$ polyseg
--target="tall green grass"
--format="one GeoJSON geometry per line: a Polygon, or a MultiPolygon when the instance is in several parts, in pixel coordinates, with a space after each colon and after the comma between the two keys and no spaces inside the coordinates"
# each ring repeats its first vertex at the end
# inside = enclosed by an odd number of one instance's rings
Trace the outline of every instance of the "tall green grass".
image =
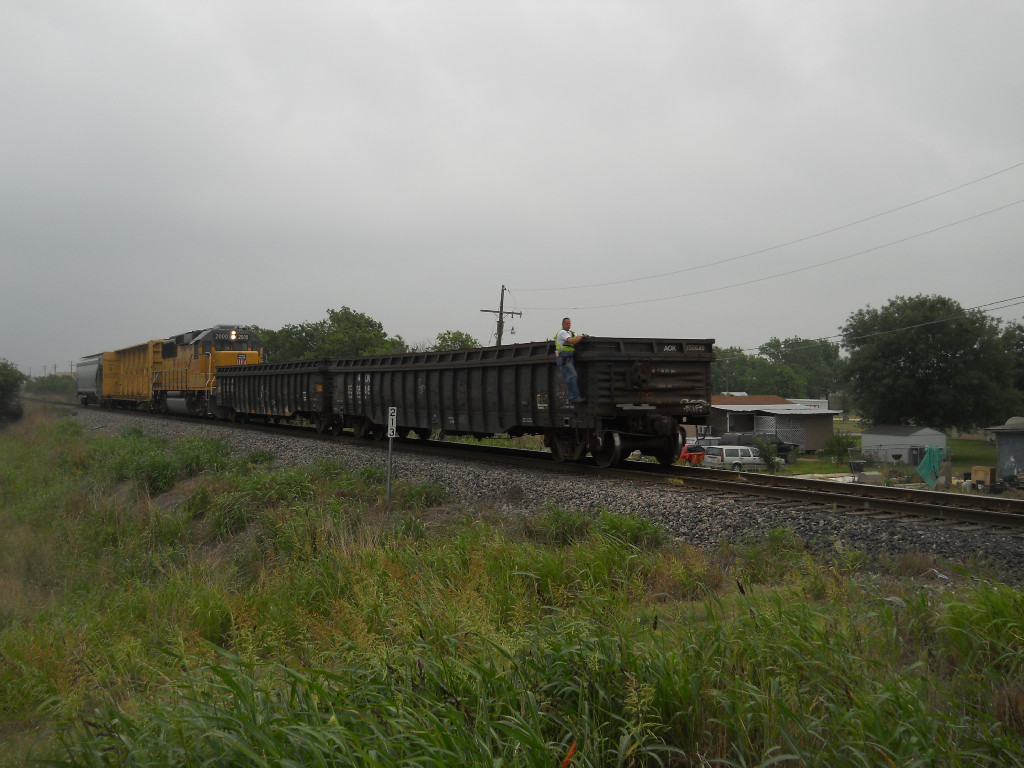
{"type": "Polygon", "coordinates": [[[278,466],[266,455],[235,456],[219,441],[164,442],[134,431],[111,437],[83,434],[72,421],[32,418],[0,439],[0,765],[39,759],[54,765],[684,765],[1024,765],[1024,595],[986,574],[955,576],[945,588],[909,577],[937,564],[922,554],[907,568],[838,545],[827,557],[813,558],[790,531],[780,529],[761,539],[723,541],[715,552],[698,552],[643,517],[565,509],[541,497],[524,514],[502,518],[487,508],[463,508],[434,484],[395,484],[389,511],[383,471],[323,461],[304,467],[278,466]]]}

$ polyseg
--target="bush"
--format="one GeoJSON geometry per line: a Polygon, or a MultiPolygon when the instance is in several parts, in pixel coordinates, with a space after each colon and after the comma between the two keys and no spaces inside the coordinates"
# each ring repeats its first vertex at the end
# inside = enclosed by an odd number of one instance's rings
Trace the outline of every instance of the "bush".
{"type": "Polygon", "coordinates": [[[833,463],[846,463],[849,459],[849,450],[858,446],[860,441],[859,435],[838,432],[832,434],[826,442],[824,448],[820,451],[825,457],[830,457],[833,463]]]}
{"type": "Polygon", "coordinates": [[[754,437],[754,447],[769,472],[773,474],[777,472],[783,460],[779,457],[776,445],[763,438],[754,437]]]}
{"type": "Polygon", "coordinates": [[[20,396],[21,389],[26,377],[16,366],[5,359],[0,359],[0,425],[19,419],[23,416],[23,411],[20,396]]]}
{"type": "Polygon", "coordinates": [[[27,381],[25,385],[25,391],[30,394],[56,397],[65,400],[74,400],[76,396],[76,380],[73,376],[61,375],[50,375],[43,377],[37,377],[27,381]]]}

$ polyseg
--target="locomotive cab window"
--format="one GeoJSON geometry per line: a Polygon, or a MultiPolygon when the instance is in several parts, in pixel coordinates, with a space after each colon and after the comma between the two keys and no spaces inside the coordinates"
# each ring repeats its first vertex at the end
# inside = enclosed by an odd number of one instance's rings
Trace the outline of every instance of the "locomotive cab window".
{"type": "Polygon", "coordinates": [[[248,335],[249,334],[232,332],[219,332],[214,336],[213,347],[216,351],[246,351],[252,349],[252,342],[248,335]]]}

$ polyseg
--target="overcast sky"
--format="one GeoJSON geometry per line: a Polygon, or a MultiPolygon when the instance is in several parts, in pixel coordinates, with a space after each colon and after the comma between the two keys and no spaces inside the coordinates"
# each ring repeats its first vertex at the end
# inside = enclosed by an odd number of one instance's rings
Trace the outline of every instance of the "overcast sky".
{"type": "Polygon", "coordinates": [[[0,356],[37,375],[88,354],[222,323],[254,324],[268,328],[323,319],[328,309],[349,306],[415,345],[452,328],[494,344],[495,317],[504,284],[508,343],[552,338],[567,313],[577,329],[594,335],[708,338],[751,350],[772,337],[829,338],[857,309],[920,293],[950,296],[966,307],[988,305],[1003,320],[1024,316],[1024,7],[1020,0],[790,2],[609,0],[362,2],[0,0],[0,356]]]}

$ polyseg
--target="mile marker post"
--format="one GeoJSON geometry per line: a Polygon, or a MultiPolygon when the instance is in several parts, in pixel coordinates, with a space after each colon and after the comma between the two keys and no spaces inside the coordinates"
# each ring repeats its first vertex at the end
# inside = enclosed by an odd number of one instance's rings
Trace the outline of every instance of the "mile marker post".
{"type": "Polygon", "coordinates": [[[386,500],[387,510],[390,514],[391,506],[391,478],[392,464],[393,440],[396,434],[397,408],[392,406],[388,408],[388,429],[387,434],[389,443],[388,446],[388,459],[387,482],[386,500]]]}

